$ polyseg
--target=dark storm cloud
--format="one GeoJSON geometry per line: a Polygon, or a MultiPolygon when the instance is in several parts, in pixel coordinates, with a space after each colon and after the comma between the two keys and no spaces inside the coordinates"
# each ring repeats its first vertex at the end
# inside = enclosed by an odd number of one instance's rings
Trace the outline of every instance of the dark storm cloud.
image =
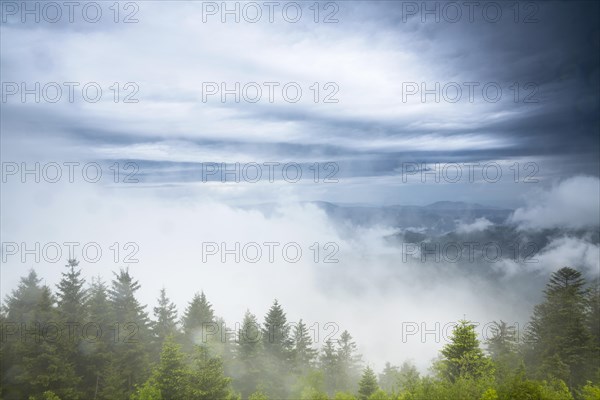
{"type": "MultiPolygon", "coordinates": [[[[81,106],[76,114],[59,104],[48,107],[4,103],[3,137],[16,138],[25,130],[44,139],[60,137],[80,147],[120,149],[119,159],[133,146],[177,143],[216,152],[244,154],[257,161],[295,159],[308,162],[310,158],[339,162],[348,176],[393,176],[404,162],[483,162],[510,158],[554,159],[563,165],[562,175],[567,176],[579,173],[598,175],[599,83],[599,28],[595,21],[600,6],[593,2],[544,2],[531,9],[521,4],[517,24],[510,4],[500,2],[503,18],[494,24],[483,18],[480,8],[475,11],[473,23],[465,15],[456,23],[433,21],[430,14],[423,23],[420,14],[406,16],[407,7],[424,2],[381,2],[340,2],[339,24],[312,27],[305,21],[297,27],[278,26],[282,38],[295,45],[303,41],[301,33],[331,32],[330,54],[334,59],[339,48],[356,46],[353,40],[360,38],[377,54],[412,54],[416,65],[398,63],[391,57],[386,65],[371,64],[390,72],[391,79],[385,87],[372,84],[367,89],[341,90],[343,108],[312,107],[308,104],[272,104],[200,103],[197,88],[192,85],[174,90],[149,90],[144,99],[151,104],[191,108],[184,119],[206,112],[184,129],[172,129],[168,122],[179,123],[178,117],[169,114],[149,113],[150,117],[163,119],[165,127],[150,130],[135,123],[136,116],[126,124],[127,115],[120,118],[93,113],[81,106]],[[420,77],[430,87],[436,82],[496,82],[504,88],[504,98],[498,103],[471,104],[463,100],[455,104],[442,101],[439,108],[412,113],[413,107],[431,104],[403,103],[401,92],[381,93],[401,88],[401,80],[413,81],[420,77]],[[537,103],[525,104],[520,100],[530,91],[522,92],[519,102],[511,101],[512,92],[507,88],[515,82],[535,84],[537,103]],[[259,131],[266,124],[276,124],[272,134],[250,137],[227,130],[230,124],[242,124],[259,131]],[[389,106],[391,111],[375,116],[351,101],[363,98],[373,111],[389,106]],[[203,122],[212,119],[213,111],[230,113],[210,127],[203,122]],[[296,126],[296,135],[283,134],[291,122],[296,126]],[[418,145],[425,136],[430,139],[426,146],[418,145]],[[537,22],[523,23],[524,19],[532,16],[537,22]]],[[[50,73],[61,66],[61,56],[30,40],[32,64],[24,65],[10,41],[3,40],[3,46],[11,50],[1,56],[4,75],[9,80],[27,79],[41,72],[50,73]]],[[[20,24],[12,21],[2,27],[4,31],[46,30],[50,34],[81,33],[86,35],[127,33],[119,25],[105,19],[103,23],[86,28],[80,24],[20,24]]],[[[132,27],[141,32],[155,25],[154,3],[140,3],[146,19],[132,27]]],[[[241,58],[238,69],[275,71],[277,67],[241,58]]],[[[236,54],[217,46],[211,52],[236,59],[236,54]]],[[[153,163],[154,154],[130,157],[153,163]]],[[[360,78],[363,71],[339,64],[360,78]]],[[[429,7],[445,7],[443,2],[429,2],[429,7]]],[[[169,42],[156,44],[157,50],[168,46],[169,42]]],[[[164,69],[157,58],[156,70],[164,69]]],[[[152,169],[159,171],[162,160],[152,169]]],[[[307,65],[312,60],[307,52],[307,65]]]]}

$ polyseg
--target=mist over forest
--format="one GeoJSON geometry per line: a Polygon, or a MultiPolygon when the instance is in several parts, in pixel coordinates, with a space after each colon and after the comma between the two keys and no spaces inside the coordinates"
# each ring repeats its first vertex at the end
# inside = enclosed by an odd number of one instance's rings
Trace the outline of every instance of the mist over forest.
{"type": "Polygon", "coordinates": [[[286,400],[600,400],[600,37],[599,4],[585,1],[452,2],[372,1],[176,1],[57,2],[1,0],[0,11],[0,400],[168,400],[173,399],[286,400]]]}

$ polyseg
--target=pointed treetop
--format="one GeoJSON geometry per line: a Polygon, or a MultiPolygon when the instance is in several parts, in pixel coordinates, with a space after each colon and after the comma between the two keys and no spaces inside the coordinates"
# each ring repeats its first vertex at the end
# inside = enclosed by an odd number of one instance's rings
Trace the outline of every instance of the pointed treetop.
{"type": "Polygon", "coordinates": [[[564,267],[559,270],[553,273],[550,278],[547,288],[546,292],[550,291],[551,292],[562,288],[565,289],[570,287],[579,288],[583,286],[585,282],[580,272],[572,268],[568,267],[564,267]]]}

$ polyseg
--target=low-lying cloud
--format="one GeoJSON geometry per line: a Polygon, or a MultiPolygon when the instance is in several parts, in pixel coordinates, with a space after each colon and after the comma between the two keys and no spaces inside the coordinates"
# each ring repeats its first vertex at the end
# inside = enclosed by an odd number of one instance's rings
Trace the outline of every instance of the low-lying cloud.
{"type": "Polygon", "coordinates": [[[577,176],[562,181],[548,190],[529,200],[527,206],[516,209],[510,220],[524,229],[570,228],[575,229],[598,227],[600,223],[600,181],[597,177],[577,176]]]}

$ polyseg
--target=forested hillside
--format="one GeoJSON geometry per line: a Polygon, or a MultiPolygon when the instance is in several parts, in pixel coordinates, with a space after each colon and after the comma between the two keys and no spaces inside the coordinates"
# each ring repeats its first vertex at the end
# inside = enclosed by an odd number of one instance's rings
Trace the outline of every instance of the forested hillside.
{"type": "Polygon", "coordinates": [[[77,260],[70,260],[56,289],[42,284],[42,279],[32,270],[5,299],[1,316],[1,393],[2,399],[121,399],[144,400],[191,399],[301,399],[305,400],[346,399],[374,400],[495,399],[600,399],[600,294],[597,283],[587,282],[577,270],[565,266],[552,274],[544,292],[544,301],[535,307],[526,331],[521,333],[501,320],[494,324],[493,334],[484,340],[478,337],[473,323],[463,320],[454,328],[450,340],[440,348],[439,357],[426,373],[420,373],[411,362],[393,358],[378,375],[360,354],[351,334],[345,331],[324,343],[315,343],[308,326],[302,321],[289,321],[282,305],[276,299],[261,321],[252,311],[246,311],[243,322],[234,329],[225,324],[202,291],[193,294],[187,307],[180,314],[163,288],[151,312],[135,298],[140,284],[125,270],[120,270],[109,284],[96,280],[84,282],[77,260]]]}

